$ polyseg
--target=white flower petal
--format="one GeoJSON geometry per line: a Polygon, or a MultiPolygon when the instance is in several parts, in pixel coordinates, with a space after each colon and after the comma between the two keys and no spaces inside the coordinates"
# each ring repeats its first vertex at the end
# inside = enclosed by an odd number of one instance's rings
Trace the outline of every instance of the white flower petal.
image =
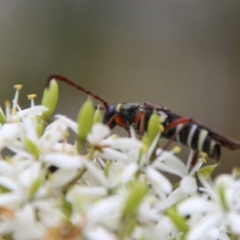
{"type": "Polygon", "coordinates": [[[91,224],[98,223],[102,223],[105,219],[114,217],[120,216],[121,206],[121,200],[118,195],[113,197],[110,197],[106,199],[100,201],[91,207],[88,212],[87,218],[91,224]]]}
{"type": "Polygon", "coordinates": [[[94,156],[97,157],[103,158],[104,159],[108,159],[112,161],[126,161],[128,160],[128,156],[125,154],[113,149],[106,147],[104,148],[102,148],[102,152],[98,151],[95,151],[95,152],[94,156]]]}
{"type": "Polygon", "coordinates": [[[74,186],[67,194],[67,200],[73,203],[74,199],[85,198],[83,197],[90,198],[98,198],[103,197],[107,195],[107,191],[105,188],[101,187],[95,187],[87,186],[89,187],[79,186],[74,186]]]}
{"type": "Polygon", "coordinates": [[[199,213],[203,214],[211,211],[216,210],[214,203],[209,200],[194,196],[181,202],[177,207],[179,213],[184,216],[189,215],[193,215],[197,213],[199,213]]]}
{"type": "Polygon", "coordinates": [[[122,182],[125,183],[129,182],[133,177],[135,173],[136,173],[138,169],[138,165],[136,163],[132,163],[127,166],[125,168],[121,175],[122,175],[122,182]]]}
{"type": "Polygon", "coordinates": [[[37,106],[33,106],[24,110],[22,110],[18,112],[17,113],[18,117],[21,118],[31,114],[38,116],[42,115],[42,113],[48,110],[48,108],[44,106],[38,105],[40,106],[35,105],[37,106]]]}
{"type": "Polygon", "coordinates": [[[33,206],[27,205],[22,210],[18,212],[16,218],[14,222],[14,232],[13,237],[14,239],[23,240],[42,239],[45,232],[44,226],[36,222],[35,221],[34,211],[32,207],[33,206]]]}
{"type": "Polygon", "coordinates": [[[158,186],[160,188],[166,193],[169,194],[172,190],[172,186],[170,181],[163,175],[158,171],[156,171],[153,167],[149,166],[148,166],[146,170],[146,174],[149,179],[150,179],[153,184],[158,186]]]}
{"type": "Polygon", "coordinates": [[[240,214],[236,212],[231,212],[228,217],[228,224],[232,230],[234,234],[239,235],[240,233],[240,214]]]}
{"type": "Polygon", "coordinates": [[[16,193],[5,193],[0,195],[0,206],[5,207],[14,208],[20,205],[21,204],[22,196],[20,194],[16,193]]]}
{"type": "Polygon", "coordinates": [[[129,151],[130,151],[134,148],[138,150],[139,151],[142,147],[143,146],[142,142],[136,139],[128,138],[117,138],[108,142],[109,146],[110,147],[124,152],[129,151]]]}
{"type": "Polygon", "coordinates": [[[64,139],[66,131],[67,131],[67,125],[59,120],[57,120],[55,121],[47,127],[44,133],[40,139],[39,140],[39,146],[41,146],[43,148],[49,149],[52,145],[61,140],[64,139]]]}
{"type": "Polygon", "coordinates": [[[25,118],[23,118],[23,127],[25,135],[25,138],[29,139],[34,142],[36,142],[38,138],[36,129],[37,127],[37,121],[36,116],[32,115],[29,115],[25,118]]]}
{"type": "Polygon", "coordinates": [[[66,185],[77,175],[78,169],[76,168],[67,169],[67,168],[62,169],[60,168],[52,174],[52,176],[50,180],[51,186],[58,187],[62,187],[66,185]]]}
{"type": "Polygon", "coordinates": [[[83,160],[83,164],[87,170],[88,173],[97,181],[103,186],[107,186],[108,184],[108,182],[104,176],[101,170],[97,168],[94,164],[84,159],[83,160]]]}
{"type": "Polygon", "coordinates": [[[164,210],[179,202],[185,198],[186,198],[186,196],[183,192],[182,194],[182,191],[178,188],[176,189],[172,192],[171,192],[167,198],[162,200],[157,203],[156,204],[156,208],[160,211],[164,210]]]}
{"type": "Polygon", "coordinates": [[[89,134],[87,138],[88,142],[94,145],[99,143],[100,140],[108,136],[109,136],[110,132],[110,128],[108,126],[101,123],[97,123],[93,125],[91,133],[89,134]]]}
{"type": "Polygon", "coordinates": [[[64,123],[71,129],[76,133],[78,133],[77,127],[77,123],[71,119],[65,116],[58,114],[54,116],[54,117],[58,119],[64,123]]]}
{"type": "Polygon", "coordinates": [[[83,158],[79,156],[74,155],[70,155],[62,153],[49,153],[42,156],[41,157],[41,161],[60,168],[67,169],[78,169],[82,167],[82,162],[83,158]]]}
{"type": "Polygon", "coordinates": [[[189,240],[198,240],[202,238],[211,228],[217,226],[217,225],[220,221],[223,216],[221,214],[217,213],[215,214],[210,214],[203,218],[194,226],[190,229],[187,235],[186,239],[189,240]]]}
{"type": "Polygon", "coordinates": [[[33,162],[28,168],[21,172],[18,178],[19,183],[24,187],[29,187],[36,178],[40,177],[40,174],[41,166],[39,162],[33,162]]]}
{"type": "Polygon", "coordinates": [[[187,175],[188,171],[187,167],[185,166],[183,162],[170,151],[166,151],[162,152],[160,151],[157,155],[161,155],[154,161],[153,166],[157,168],[160,168],[157,166],[161,166],[160,163],[164,161],[165,164],[171,169],[172,169],[172,173],[173,172],[179,173],[175,175],[181,176],[187,175]]]}
{"type": "Polygon", "coordinates": [[[21,191],[18,184],[15,180],[8,178],[7,178],[3,176],[1,177],[0,175],[0,185],[10,190],[10,191],[17,192],[21,192],[21,191]]]}
{"type": "Polygon", "coordinates": [[[196,193],[197,191],[197,183],[195,178],[188,176],[184,177],[180,182],[180,187],[181,191],[187,195],[191,195],[196,193]]]}
{"type": "Polygon", "coordinates": [[[22,129],[20,124],[18,123],[6,123],[0,127],[0,150],[10,143],[16,140],[20,136],[22,129]]]}
{"type": "Polygon", "coordinates": [[[96,227],[98,228],[92,228],[87,231],[86,231],[85,235],[87,239],[92,240],[116,240],[116,239],[113,235],[108,232],[107,231],[107,230],[101,227],[96,227]]]}

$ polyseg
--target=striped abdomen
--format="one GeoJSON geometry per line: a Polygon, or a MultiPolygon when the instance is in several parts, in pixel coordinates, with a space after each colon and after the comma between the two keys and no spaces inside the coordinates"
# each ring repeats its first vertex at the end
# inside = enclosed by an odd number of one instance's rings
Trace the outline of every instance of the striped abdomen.
{"type": "Polygon", "coordinates": [[[174,134],[180,130],[175,139],[175,141],[176,141],[198,152],[203,152],[207,153],[209,157],[215,159],[219,159],[221,152],[221,145],[212,138],[209,131],[204,128],[193,122],[189,122],[185,127],[183,124],[180,124],[176,127],[167,131],[162,135],[166,138],[170,138],[175,135],[174,134]]]}

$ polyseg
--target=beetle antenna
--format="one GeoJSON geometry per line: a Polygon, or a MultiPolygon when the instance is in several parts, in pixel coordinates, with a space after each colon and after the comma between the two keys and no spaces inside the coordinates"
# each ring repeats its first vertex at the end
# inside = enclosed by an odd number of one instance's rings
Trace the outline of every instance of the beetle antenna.
{"type": "Polygon", "coordinates": [[[95,99],[99,101],[103,104],[105,108],[109,108],[107,107],[109,106],[107,102],[97,95],[96,95],[88,90],[85,89],[79,85],[78,85],[65,77],[61,76],[62,75],[53,74],[49,76],[46,81],[46,86],[48,89],[51,80],[55,79],[55,80],[64,82],[65,83],[66,83],[71,86],[85,93],[90,96],[91,96],[95,99]]]}

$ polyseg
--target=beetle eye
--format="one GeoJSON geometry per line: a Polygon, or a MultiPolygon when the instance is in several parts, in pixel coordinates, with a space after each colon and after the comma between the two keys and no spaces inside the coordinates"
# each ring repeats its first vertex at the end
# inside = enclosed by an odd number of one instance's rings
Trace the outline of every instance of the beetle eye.
{"type": "MultiPolygon", "coordinates": [[[[116,112],[115,106],[114,105],[110,105],[105,111],[103,121],[104,124],[108,124],[108,123],[111,118],[116,112]]],[[[110,126],[111,128],[113,127],[111,126],[110,126]]]]}

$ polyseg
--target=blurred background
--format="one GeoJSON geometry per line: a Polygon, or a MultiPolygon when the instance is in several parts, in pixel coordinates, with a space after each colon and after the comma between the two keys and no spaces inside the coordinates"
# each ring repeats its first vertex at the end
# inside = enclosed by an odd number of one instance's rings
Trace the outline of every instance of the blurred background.
{"type": "MultiPolygon", "coordinates": [[[[14,0],[0,2],[0,77],[1,81],[0,96],[1,107],[5,100],[13,97],[13,91],[12,86],[17,83],[24,84],[20,100],[22,108],[29,105],[26,95],[32,93],[38,93],[37,103],[40,103],[46,77],[50,74],[55,73],[63,75],[99,95],[112,104],[125,101],[132,101],[143,102],[147,100],[162,105],[183,116],[190,116],[210,127],[227,135],[240,140],[240,5],[240,1],[190,1],[146,0],[132,1],[101,1],[80,0],[64,1],[35,1],[27,0],[23,1],[14,0]]],[[[57,112],[75,118],[79,108],[86,98],[84,94],[64,84],[60,84],[60,97],[57,112]]],[[[231,151],[223,149],[221,163],[215,173],[230,172],[234,166],[240,166],[240,151],[231,151]]]]}

